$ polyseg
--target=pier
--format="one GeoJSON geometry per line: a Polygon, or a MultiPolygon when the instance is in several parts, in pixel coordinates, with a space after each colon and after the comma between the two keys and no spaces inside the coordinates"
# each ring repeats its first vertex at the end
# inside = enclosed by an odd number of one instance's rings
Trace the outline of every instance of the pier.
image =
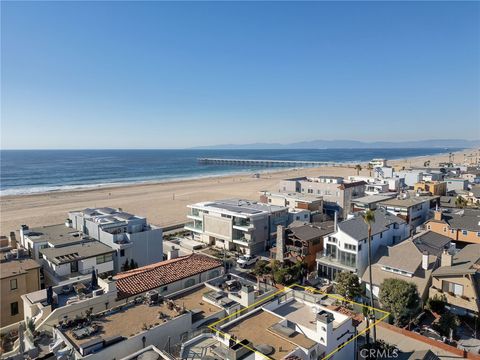
{"type": "Polygon", "coordinates": [[[242,159],[211,158],[198,158],[198,162],[201,164],[218,165],[226,165],[247,166],[270,167],[310,167],[333,166],[349,166],[345,164],[331,162],[311,161],[280,160],[242,159]]]}

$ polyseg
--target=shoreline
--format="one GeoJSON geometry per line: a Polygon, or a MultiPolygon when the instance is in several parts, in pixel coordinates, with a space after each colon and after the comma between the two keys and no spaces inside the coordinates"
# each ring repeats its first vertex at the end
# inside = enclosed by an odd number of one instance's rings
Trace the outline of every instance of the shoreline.
{"type": "MultiPolygon", "coordinates": [[[[6,191],[15,191],[15,188],[0,190],[0,200],[18,197],[32,196],[59,193],[78,192],[83,192],[108,189],[136,186],[152,185],[170,183],[192,181],[206,179],[210,179],[233,176],[237,176],[252,175],[256,173],[263,174],[276,173],[280,172],[310,169],[337,168],[353,168],[357,163],[363,167],[367,166],[368,162],[362,161],[346,161],[344,162],[333,162],[324,166],[312,167],[258,167],[258,171],[255,169],[246,169],[242,171],[234,171],[215,174],[207,174],[195,176],[144,180],[136,180],[128,182],[118,182],[91,184],[81,184],[53,185],[49,187],[60,187],[57,189],[34,191],[29,192],[25,190],[16,194],[2,194],[6,191]]],[[[428,157],[432,157],[447,156],[449,152],[441,153],[387,159],[390,164],[397,161],[408,162],[419,160],[428,157]]],[[[475,149],[464,149],[454,152],[455,155],[460,154],[465,151],[472,151],[475,149]]],[[[30,187],[29,189],[33,189],[36,187],[30,187]]],[[[42,186],[47,188],[50,186],[42,186]]],[[[38,188],[42,188],[40,185],[38,188]]]]}
{"type": "MultiPolygon", "coordinates": [[[[346,177],[358,174],[352,164],[342,166],[331,167],[281,168],[271,168],[226,175],[201,177],[148,183],[139,183],[108,187],[103,186],[93,188],[22,195],[9,195],[0,197],[0,235],[8,235],[10,231],[17,231],[23,223],[31,227],[63,223],[68,211],[90,207],[114,207],[141,216],[145,216],[150,223],[160,226],[168,226],[186,222],[187,205],[198,202],[232,198],[259,200],[259,192],[263,190],[278,191],[278,182],[284,178],[306,176],[339,176],[346,177]],[[258,178],[251,175],[255,173],[261,173],[258,178]]],[[[446,155],[420,156],[403,159],[389,160],[389,165],[398,169],[403,167],[422,166],[425,160],[430,160],[432,168],[440,162],[448,161],[448,152],[446,155]]],[[[370,172],[363,161],[360,176],[369,176],[370,172]]],[[[455,153],[457,154],[469,153],[474,153],[473,149],[455,153]]]]}

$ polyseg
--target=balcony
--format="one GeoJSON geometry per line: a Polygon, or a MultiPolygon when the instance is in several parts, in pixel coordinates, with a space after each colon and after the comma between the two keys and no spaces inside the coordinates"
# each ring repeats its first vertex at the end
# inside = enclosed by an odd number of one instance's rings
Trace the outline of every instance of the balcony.
{"type": "Polygon", "coordinates": [[[444,295],[446,298],[448,304],[458,307],[470,310],[476,312],[479,310],[478,306],[474,298],[470,298],[466,296],[461,295],[457,295],[451,292],[446,292],[433,286],[430,286],[429,296],[432,297],[435,295],[444,295]]]}
{"type": "Polygon", "coordinates": [[[190,222],[188,223],[186,223],[184,227],[186,229],[184,230],[189,230],[194,232],[201,233],[203,232],[203,225],[202,223],[190,222]]]}
{"type": "Polygon", "coordinates": [[[249,240],[244,237],[239,237],[241,238],[234,238],[232,241],[237,244],[244,246],[249,246],[249,240]]]}
{"type": "Polygon", "coordinates": [[[346,263],[342,261],[335,257],[335,255],[319,253],[316,260],[318,264],[333,267],[352,272],[356,273],[357,269],[356,268],[356,264],[351,262],[346,263]]]}
{"type": "Polygon", "coordinates": [[[286,245],[286,248],[287,252],[294,253],[300,256],[304,256],[308,255],[308,247],[302,247],[290,245],[286,245]]]}
{"type": "Polygon", "coordinates": [[[195,220],[203,220],[203,218],[202,214],[199,210],[193,209],[192,210],[188,215],[187,213],[187,218],[189,218],[195,220]]]}
{"type": "Polygon", "coordinates": [[[233,223],[233,228],[238,229],[244,231],[249,231],[253,229],[253,224],[251,224],[249,220],[240,218],[234,218],[233,223]]]}

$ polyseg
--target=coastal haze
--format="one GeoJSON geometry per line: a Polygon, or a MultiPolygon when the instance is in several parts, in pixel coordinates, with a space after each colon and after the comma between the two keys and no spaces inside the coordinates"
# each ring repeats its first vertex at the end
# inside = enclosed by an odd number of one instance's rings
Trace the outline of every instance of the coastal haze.
{"type": "MultiPolygon", "coordinates": [[[[164,226],[179,224],[186,221],[187,205],[196,202],[227,198],[237,198],[258,199],[260,190],[275,190],[281,179],[299,176],[317,176],[321,175],[342,176],[356,175],[354,164],[341,166],[312,168],[284,169],[278,168],[272,169],[260,168],[246,170],[244,174],[238,174],[239,170],[234,167],[229,167],[228,172],[238,172],[233,175],[187,179],[180,181],[168,181],[149,184],[137,184],[109,187],[102,186],[92,189],[87,188],[70,191],[55,191],[30,195],[0,196],[1,212],[1,223],[2,232],[17,231],[22,224],[33,226],[62,223],[68,211],[89,207],[106,206],[119,207],[129,212],[145,216],[154,224],[164,226]],[[262,172],[259,178],[251,177],[253,173],[262,172]]],[[[449,162],[449,154],[443,154],[441,149],[429,150],[440,155],[426,155],[390,161],[391,165],[398,168],[424,165],[429,159],[433,167],[440,162],[449,162]]],[[[457,151],[454,156],[459,160],[477,156],[477,152],[473,150],[457,151]]],[[[338,152],[351,157],[357,156],[363,150],[345,149],[338,152]]],[[[358,161],[364,168],[359,174],[370,175],[365,161],[358,161]]],[[[86,164],[79,168],[88,172],[86,164]]],[[[103,159],[104,166],[108,166],[108,159],[103,159]]],[[[396,150],[390,148],[391,154],[395,154],[396,150]]],[[[367,155],[375,155],[375,152],[367,155]]]]}

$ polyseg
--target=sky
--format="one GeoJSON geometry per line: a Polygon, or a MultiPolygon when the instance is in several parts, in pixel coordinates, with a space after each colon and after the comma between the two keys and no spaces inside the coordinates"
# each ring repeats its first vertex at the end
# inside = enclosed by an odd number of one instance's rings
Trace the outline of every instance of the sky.
{"type": "Polygon", "coordinates": [[[368,141],[394,141],[445,138],[480,139],[480,2],[115,2],[11,2],[1,1],[1,145],[2,149],[89,148],[178,148],[229,143],[240,144],[260,142],[284,143],[320,139],[350,139],[368,141]]]}

